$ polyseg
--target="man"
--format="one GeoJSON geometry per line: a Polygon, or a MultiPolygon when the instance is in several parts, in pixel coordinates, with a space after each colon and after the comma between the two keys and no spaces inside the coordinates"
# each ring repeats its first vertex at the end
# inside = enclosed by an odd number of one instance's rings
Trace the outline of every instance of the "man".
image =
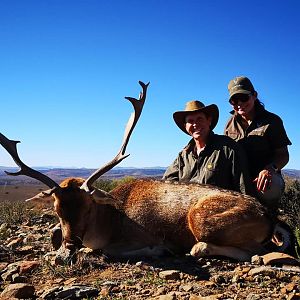
{"type": "Polygon", "coordinates": [[[228,137],[219,135],[213,133],[213,129],[217,124],[219,116],[219,112],[218,107],[214,104],[206,106],[200,101],[193,100],[186,103],[185,111],[178,111],[173,114],[174,121],[181,130],[192,137],[188,144],[178,155],[174,162],[169,166],[162,179],[187,182],[194,182],[202,184],[209,184],[247,194],[253,194],[252,186],[248,175],[246,158],[245,154],[238,144],[228,137]]]}

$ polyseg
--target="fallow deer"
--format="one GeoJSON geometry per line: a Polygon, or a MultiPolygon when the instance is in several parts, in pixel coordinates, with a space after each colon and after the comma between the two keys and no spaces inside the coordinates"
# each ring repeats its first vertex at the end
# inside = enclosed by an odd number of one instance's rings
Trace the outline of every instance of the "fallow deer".
{"type": "Polygon", "coordinates": [[[136,180],[118,187],[110,193],[94,188],[93,184],[100,176],[115,166],[128,156],[125,152],[131,134],[139,118],[145,101],[148,84],[140,83],[142,90],[139,99],[125,97],[133,104],[134,112],[128,122],[120,151],[113,160],[93,173],[88,179],[72,178],[66,179],[59,185],[47,176],[29,167],[22,162],[17,153],[16,141],[7,139],[4,135],[0,134],[0,143],[9,153],[20,168],[16,173],[5,172],[10,175],[25,175],[36,179],[47,185],[50,189],[40,193],[29,200],[36,200],[52,196],[54,200],[54,207],[59,219],[62,232],[62,241],[56,257],[67,261],[74,254],[75,250],[83,246],[93,249],[101,249],[105,254],[113,256],[140,256],[159,255],[165,252],[176,253],[184,253],[189,252],[196,257],[211,255],[221,255],[242,261],[250,259],[251,255],[262,251],[263,243],[270,240],[274,230],[274,225],[264,208],[255,198],[235,192],[206,185],[166,182],[154,180],[136,180]]]}

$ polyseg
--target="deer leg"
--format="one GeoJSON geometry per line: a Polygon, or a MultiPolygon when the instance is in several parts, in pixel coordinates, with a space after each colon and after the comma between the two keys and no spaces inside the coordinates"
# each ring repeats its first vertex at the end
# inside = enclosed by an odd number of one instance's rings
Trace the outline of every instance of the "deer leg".
{"type": "Polygon", "coordinates": [[[160,245],[146,246],[139,243],[133,243],[128,245],[124,245],[124,243],[116,243],[104,249],[103,248],[104,253],[110,256],[117,257],[133,258],[136,257],[149,257],[164,256],[164,255],[172,253],[166,246],[162,245],[160,245]]]}
{"type": "Polygon", "coordinates": [[[122,252],[122,256],[129,257],[148,257],[163,256],[170,252],[169,251],[166,247],[157,245],[155,246],[149,246],[142,248],[134,250],[122,252]]]}
{"type": "Polygon", "coordinates": [[[51,231],[51,242],[54,249],[57,250],[61,247],[63,240],[62,232],[61,228],[61,224],[59,222],[51,231]]]}
{"type": "Polygon", "coordinates": [[[191,255],[195,257],[216,256],[223,256],[228,257],[234,259],[238,261],[250,261],[252,256],[250,252],[241,249],[236,247],[224,246],[218,246],[211,243],[199,242],[192,247],[192,248],[190,252],[191,255]]]}

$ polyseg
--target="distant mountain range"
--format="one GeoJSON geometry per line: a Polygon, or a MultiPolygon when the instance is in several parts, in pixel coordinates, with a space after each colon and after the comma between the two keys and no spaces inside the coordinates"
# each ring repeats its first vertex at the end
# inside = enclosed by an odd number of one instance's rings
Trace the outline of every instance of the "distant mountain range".
{"type": "MultiPolygon", "coordinates": [[[[138,178],[150,178],[161,179],[166,169],[165,167],[139,168],[116,167],[103,175],[102,174],[101,179],[116,179],[121,178],[126,176],[130,176],[138,178]]],[[[59,183],[64,179],[70,177],[77,177],[86,178],[92,174],[96,169],[80,168],[61,168],[57,167],[53,168],[49,167],[36,167],[35,169],[45,174],[51,178],[55,181],[59,183]]],[[[37,181],[33,179],[26,176],[9,176],[4,173],[4,171],[14,172],[20,169],[17,168],[0,166],[0,185],[18,185],[33,184],[37,184],[37,181]]],[[[284,169],[283,174],[294,179],[300,179],[300,170],[290,169],[284,169]]]]}
{"type": "MultiPolygon", "coordinates": [[[[133,168],[117,167],[107,172],[101,176],[101,179],[116,179],[121,178],[126,176],[130,176],[138,178],[154,178],[158,179],[162,177],[166,169],[167,168],[162,167],[144,168],[133,168]]],[[[86,178],[92,174],[96,169],[80,168],[58,168],[40,167],[36,167],[35,169],[48,176],[55,181],[59,183],[64,179],[70,177],[77,177],[86,178]]],[[[37,180],[24,176],[10,176],[6,175],[4,171],[15,172],[19,170],[19,168],[9,167],[0,166],[0,185],[4,185],[6,184],[10,185],[27,184],[37,184],[37,180]]]]}
{"type": "Polygon", "coordinates": [[[284,169],[283,172],[284,175],[290,177],[294,179],[300,179],[300,170],[290,169],[284,169]]]}

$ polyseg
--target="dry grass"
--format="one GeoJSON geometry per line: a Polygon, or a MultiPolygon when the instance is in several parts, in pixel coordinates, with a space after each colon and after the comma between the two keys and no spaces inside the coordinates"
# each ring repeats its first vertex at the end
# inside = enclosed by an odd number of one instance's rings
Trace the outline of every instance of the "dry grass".
{"type": "Polygon", "coordinates": [[[7,201],[3,201],[1,202],[0,203],[0,224],[4,223],[18,225],[23,223],[30,219],[35,215],[39,213],[34,211],[35,210],[30,209],[27,203],[18,201],[12,202],[7,201]]]}

